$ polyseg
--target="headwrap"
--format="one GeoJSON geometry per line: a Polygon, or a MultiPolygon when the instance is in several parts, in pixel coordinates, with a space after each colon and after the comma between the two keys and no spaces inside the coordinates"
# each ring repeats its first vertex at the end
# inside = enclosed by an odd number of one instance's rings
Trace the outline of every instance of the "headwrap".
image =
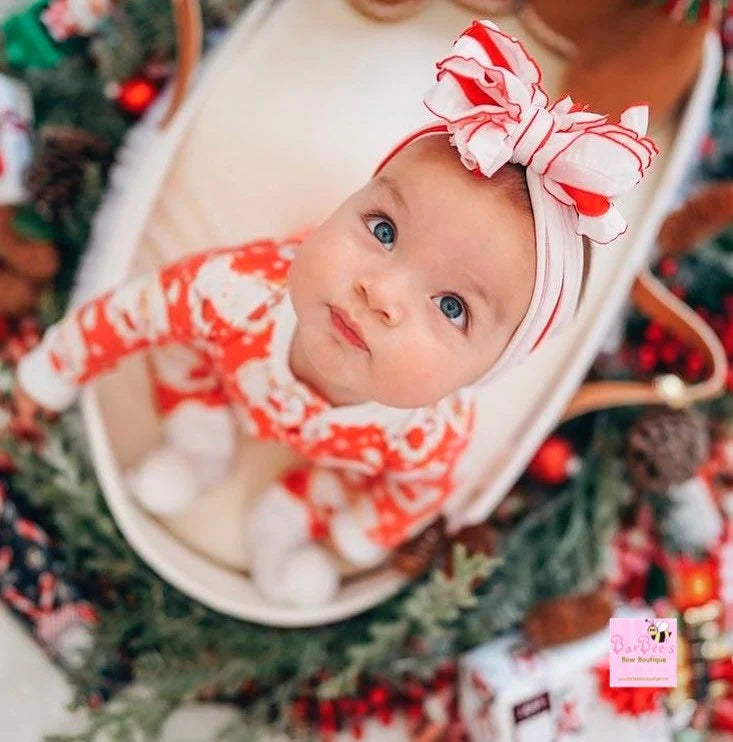
{"type": "Polygon", "coordinates": [[[524,166],[534,219],[537,257],[534,287],[528,309],[499,358],[479,383],[520,362],[546,338],[556,333],[573,318],[579,301],[583,270],[583,236],[605,245],[626,231],[627,223],[614,204],[614,199],[637,186],[658,150],[645,135],[648,123],[648,106],[629,107],[614,124],[605,116],[589,112],[566,97],[551,105],[541,85],[541,71],[519,40],[500,31],[492,21],[475,21],[454,43],[451,54],[437,63],[437,82],[424,97],[424,105],[441,120],[414,131],[397,144],[375,170],[375,175],[402,149],[423,135],[448,134],[465,167],[489,178],[508,161],[524,166]]]}

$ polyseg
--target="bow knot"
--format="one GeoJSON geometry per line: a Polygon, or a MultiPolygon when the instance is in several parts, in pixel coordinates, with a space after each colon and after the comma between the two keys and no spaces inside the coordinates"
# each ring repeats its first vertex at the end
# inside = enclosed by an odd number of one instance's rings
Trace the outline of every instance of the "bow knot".
{"type": "Polygon", "coordinates": [[[648,122],[648,108],[639,105],[624,112],[619,123],[610,123],[607,117],[584,110],[567,97],[550,106],[545,92],[542,88],[540,71],[519,40],[500,31],[496,25],[486,20],[474,22],[454,43],[452,54],[437,63],[437,82],[423,101],[431,112],[443,119],[465,167],[490,177],[507,162],[521,164],[539,175],[547,192],[572,209],[576,232],[600,243],[610,242],[626,230],[626,222],[613,203],[615,197],[632,189],[641,179],[657,151],[653,142],[645,136],[648,122]]]}

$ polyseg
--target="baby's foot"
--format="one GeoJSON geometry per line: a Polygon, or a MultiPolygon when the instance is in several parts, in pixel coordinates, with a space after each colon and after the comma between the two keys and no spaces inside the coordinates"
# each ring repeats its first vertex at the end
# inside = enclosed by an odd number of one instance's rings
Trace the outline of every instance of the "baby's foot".
{"type": "Polygon", "coordinates": [[[265,546],[256,549],[251,560],[250,573],[259,591],[273,602],[285,603],[297,606],[312,606],[324,604],[333,599],[338,591],[340,582],[340,572],[337,562],[325,549],[313,542],[308,542],[285,552],[265,546]]]}
{"type": "Polygon", "coordinates": [[[340,571],[334,557],[318,544],[311,542],[290,553],[283,563],[280,574],[282,600],[297,606],[313,606],[325,604],[334,598],[338,591],[340,583],[340,571]]]}
{"type": "Polygon", "coordinates": [[[164,445],[149,452],[138,467],[127,472],[126,480],[131,492],[137,501],[148,511],[156,515],[172,515],[180,512],[187,508],[199,494],[201,489],[194,468],[186,455],[172,446],[164,445]]]}
{"type": "Polygon", "coordinates": [[[340,581],[340,569],[335,559],[327,551],[311,540],[310,531],[310,518],[306,506],[277,482],[262,493],[249,515],[246,534],[249,553],[250,573],[255,584],[262,594],[272,601],[302,606],[310,606],[325,603],[333,598],[338,590],[340,581]]]}

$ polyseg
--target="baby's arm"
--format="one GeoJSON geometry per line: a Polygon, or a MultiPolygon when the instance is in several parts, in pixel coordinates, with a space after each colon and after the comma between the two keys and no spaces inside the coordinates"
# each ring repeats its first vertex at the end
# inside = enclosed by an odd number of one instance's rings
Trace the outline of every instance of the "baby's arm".
{"type": "Polygon", "coordinates": [[[20,360],[18,367],[18,382],[22,390],[40,405],[50,410],[61,411],[73,402],[80,386],[101,373],[113,368],[120,359],[137,350],[174,341],[196,344],[202,348],[234,331],[238,312],[242,313],[242,305],[226,294],[242,293],[242,282],[249,280],[247,302],[254,308],[266,295],[265,283],[250,276],[238,275],[234,268],[235,260],[247,246],[212,249],[187,256],[160,269],[146,273],[79,306],[47,330],[40,344],[20,360]]]}
{"type": "Polygon", "coordinates": [[[474,417],[472,404],[461,410],[457,426],[446,426],[444,435],[412,460],[398,449],[388,453],[384,470],[375,476],[311,465],[288,471],[262,494],[248,523],[252,574],[259,588],[272,599],[301,604],[325,603],[335,595],[340,577],[337,561],[329,555],[330,550],[347,563],[359,568],[369,568],[382,562],[392,550],[416,535],[435,518],[454,489],[457,464],[468,443],[474,417]]]}

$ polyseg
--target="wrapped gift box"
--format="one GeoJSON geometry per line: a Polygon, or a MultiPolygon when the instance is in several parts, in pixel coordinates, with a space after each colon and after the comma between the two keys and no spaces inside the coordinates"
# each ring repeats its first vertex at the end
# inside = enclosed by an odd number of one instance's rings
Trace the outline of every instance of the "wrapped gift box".
{"type": "MultiPolygon", "coordinates": [[[[663,708],[637,716],[617,713],[613,706],[599,695],[599,682],[595,668],[609,658],[609,634],[607,628],[581,640],[538,651],[533,650],[520,633],[507,634],[464,655],[460,664],[459,695],[460,712],[473,742],[568,742],[616,740],[623,738],[624,742],[667,742],[671,737],[667,716],[663,708]]],[[[636,617],[639,611],[621,610],[616,615],[636,617]]]]}

